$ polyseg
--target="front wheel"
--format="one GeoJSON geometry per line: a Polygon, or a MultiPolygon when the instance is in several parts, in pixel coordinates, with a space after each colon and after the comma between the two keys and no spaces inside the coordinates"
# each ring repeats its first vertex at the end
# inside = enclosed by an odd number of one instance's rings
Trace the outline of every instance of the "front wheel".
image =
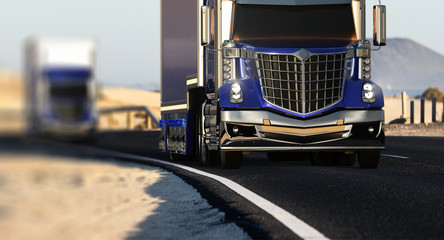
{"type": "Polygon", "coordinates": [[[198,153],[197,157],[200,162],[202,166],[215,166],[219,164],[219,151],[209,150],[204,137],[205,135],[205,130],[204,132],[205,127],[204,124],[205,120],[204,107],[202,107],[200,111],[201,113],[198,123],[197,129],[198,129],[197,143],[198,149],[198,153]]]}
{"type": "Polygon", "coordinates": [[[226,169],[239,169],[242,163],[243,157],[243,156],[242,152],[235,152],[221,151],[220,153],[221,163],[222,167],[226,169]]]}
{"type": "Polygon", "coordinates": [[[360,168],[373,169],[374,169],[378,168],[380,161],[380,152],[378,151],[362,151],[364,152],[359,152],[358,155],[359,164],[360,168]]]}
{"type": "Polygon", "coordinates": [[[204,140],[200,135],[199,144],[199,159],[202,165],[205,166],[215,166],[219,164],[218,151],[208,150],[208,148],[204,140]]]}

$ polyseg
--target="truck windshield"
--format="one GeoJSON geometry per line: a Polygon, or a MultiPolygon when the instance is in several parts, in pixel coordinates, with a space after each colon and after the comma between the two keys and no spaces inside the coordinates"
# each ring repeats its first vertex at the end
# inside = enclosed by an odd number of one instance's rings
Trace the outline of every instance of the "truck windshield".
{"type": "Polygon", "coordinates": [[[79,97],[83,98],[87,96],[88,90],[88,83],[91,77],[91,71],[86,68],[74,68],[72,67],[68,68],[59,67],[55,68],[47,68],[43,71],[43,75],[47,78],[49,85],[49,90],[52,97],[58,97],[56,98],[65,97],[79,97]]]}
{"type": "Polygon", "coordinates": [[[262,5],[235,4],[234,21],[232,27],[232,39],[259,47],[286,48],[342,47],[357,40],[351,4],[318,5],[302,6],[262,5]]]}
{"type": "Polygon", "coordinates": [[[85,98],[87,95],[87,86],[85,81],[74,81],[72,82],[61,82],[63,83],[56,82],[52,82],[50,85],[50,93],[52,97],[68,97],[85,98]]]}

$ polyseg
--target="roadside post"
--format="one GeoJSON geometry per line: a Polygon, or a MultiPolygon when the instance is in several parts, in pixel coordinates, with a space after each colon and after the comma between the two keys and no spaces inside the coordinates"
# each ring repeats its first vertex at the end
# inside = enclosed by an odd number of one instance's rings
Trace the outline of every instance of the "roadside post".
{"type": "Polygon", "coordinates": [[[425,99],[423,98],[421,98],[421,111],[420,109],[421,113],[421,123],[425,123],[425,99]]]}
{"type": "Polygon", "coordinates": [[[436,122],[436,106],[437,100],[438,99],[434,98],[432,100],[432,122],[436,122]]]}
{"type": "Polygon", "coordinates": [[[410,105],[410,124],[414,124],[414,102],[415,101],[411,100],[410,105]]]}
{"type": "Polygon", "coordinates": [[[153,128],[152,125],[152,119],[151,118],[147,113],[146,118],[146,125],[147,129],[149,129],[153,128]]]}
{"type": "Polygon", "coordinates": [[[402,113],[401,117],[402,119],[406,119],[407,117],[407,95],[405,91],[403,91],[402,94],[402,113]]]}
{"type": "Polygon", "coordinates": [[[130,111],[128,111],[127,114],[127,128],[128,130],[131,129],[132,123],[132,116],[130,111]]]}

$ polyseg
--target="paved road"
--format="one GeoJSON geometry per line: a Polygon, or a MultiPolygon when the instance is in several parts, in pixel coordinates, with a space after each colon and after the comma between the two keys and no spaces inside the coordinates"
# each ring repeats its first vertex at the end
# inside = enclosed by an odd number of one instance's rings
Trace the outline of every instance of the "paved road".
{"type": "MultiPolygon", "coordinates": [[[[186,161],[180,163],[229,178],[278,205],[306,222],[330,238],[358,238],[383,239],[392,238],[415,239],[421,238],[444,239],[444,138],[404,137],[387,137],[387,149],[385,154],[397,155],[410,157],[406,159],[382,156],[380,168],[376,170],[365,170],[355,167],[313,167],[307,162],[289,161],[269,162],[264,154],[254,153],[246,156],[241,170],[226,170],[215,167],[203,168],[195,161],[186,161]]],[[[116,132],[101,134],[95,146],[157,158],[166,159],[166,155],[157,151],[157,132],[116,132]]],[[[291,237],[291,233],[285,232],[284,228],[276,223],[266,224],[271,218],[258,213],[246,218],[261,226],[270,236],[278,238],[291,237]]],[[[194,176],[193,185],[212,185],[203,190],[213,192],[202,195],[221,197],[236,198],[224,188],[218,188],[215,183],[208,183],[203,179],[198,179],[194,176]],[[227,191],[222,193],[215,191],[227,191]]],[[[242,213],[242,207],[249,208],[248,204],[234,208],[242,213]]]]}

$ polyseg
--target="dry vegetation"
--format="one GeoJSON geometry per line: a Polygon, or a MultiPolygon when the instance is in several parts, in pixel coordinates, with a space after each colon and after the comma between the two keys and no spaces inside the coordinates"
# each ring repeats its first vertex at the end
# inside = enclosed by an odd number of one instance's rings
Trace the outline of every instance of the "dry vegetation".
{"type": "Polygon", "coordinates": [[[438,102],[442,102],[443,100],[444,94],[439,88],[433,87],[428,87],[430,88],[426,89],[422,95],[422,97],[429,100],[436,99],[437,99],[438,102]]]}

